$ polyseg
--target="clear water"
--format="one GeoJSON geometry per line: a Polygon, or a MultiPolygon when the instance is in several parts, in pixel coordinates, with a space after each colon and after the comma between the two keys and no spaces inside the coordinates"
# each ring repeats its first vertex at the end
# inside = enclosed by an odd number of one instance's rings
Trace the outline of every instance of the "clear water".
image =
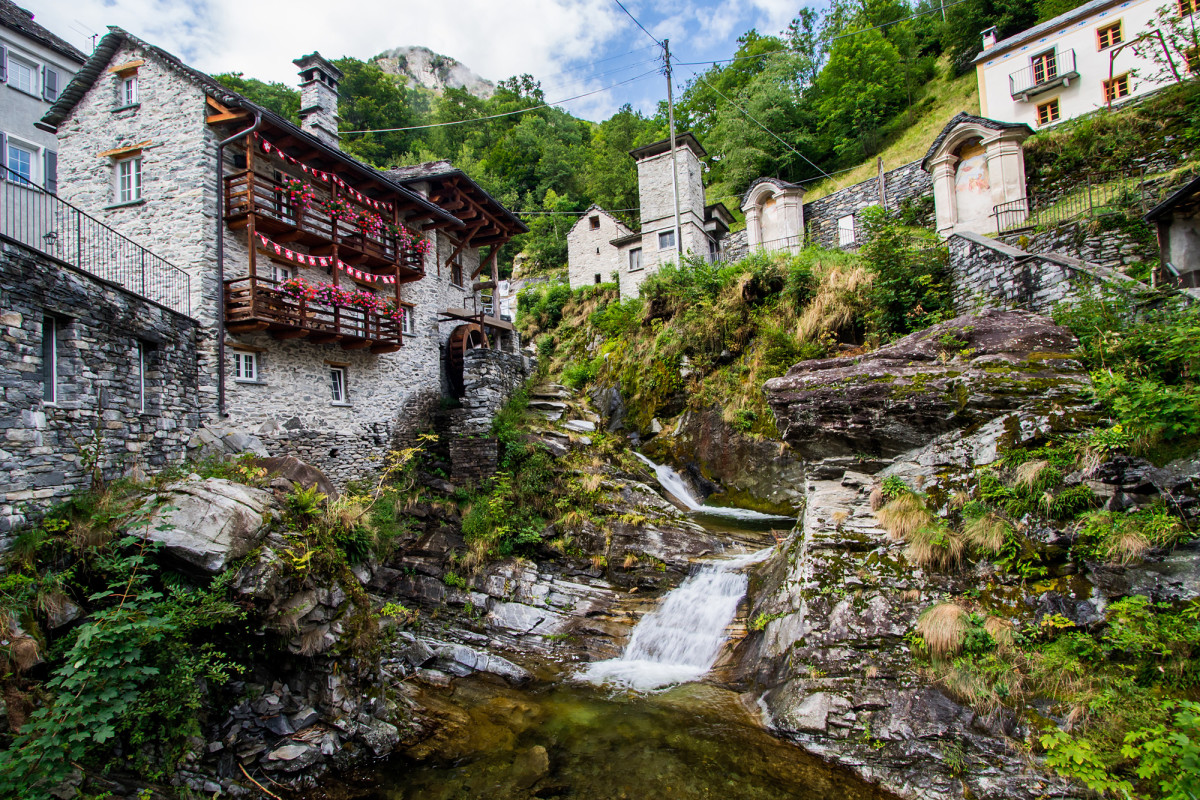
{"type": "Polygon", "coordinates": [[[635,456],[653,470],[659,483],[665,491],[685,506],[689,511],[712,516],[730,518],[737,520],[767,522],[771,523],[792,522],[792,518],[768,514],[746,509],[706,505],[692,494],[689,488],[678,472],[668,466],[657,464],[639,452],[633,451],[635,456]]]}
{"type": "Polygon", "coordinates": [[[579,672],[578,677],[594,684],[609,684],[644,691],[700,679],[712,667],[726,639],[726,628],[733,620],[739,603],[747,589],[747,578],[742,571],[746,566],[763,560],[772,552],[770,547],[757,552],[703,564],[677,588],[667,593],[658,608],[639,620],[622,655],[618,658],[592,663],[579,672]]]}
{"type": "Polygon", "coordinates": [[[420,750],[421,761],[399,755],[358,776],[349,776],[309,796],[315,800],[524,800],[535,797],[568,800],[880,800],[887,795],[762,730],[733,693],[696,683],[652,695],[607,695],[586,686],[562,685],[544,692],[515,692],[468,681],[457,684],[451,699],[470,712],[458,734],[443,739],[434,751],[420,750]]]}

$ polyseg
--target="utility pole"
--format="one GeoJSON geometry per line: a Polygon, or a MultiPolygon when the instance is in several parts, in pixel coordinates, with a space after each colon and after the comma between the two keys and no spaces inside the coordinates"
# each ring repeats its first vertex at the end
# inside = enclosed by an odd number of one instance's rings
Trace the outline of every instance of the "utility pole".
{"type": "Polygon", "coordinates": [[[678,166],[676,152],[676,136],[673,100],[672,71],[669,47],[669,39],[663,39],[663,46],[667,80],[668,102],[668,116],[669,120],[674,210],[675,247],[677,255],[676,261],[677,265],[682,266],[682,246],[678,176],[678,166]]]}

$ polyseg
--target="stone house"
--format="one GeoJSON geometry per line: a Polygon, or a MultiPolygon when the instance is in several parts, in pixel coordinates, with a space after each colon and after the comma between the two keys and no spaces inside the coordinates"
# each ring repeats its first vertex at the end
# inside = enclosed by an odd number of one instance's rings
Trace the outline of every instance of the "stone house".
{"type": "MultiPolygon", "coordinates": [[[[637,163],[639,194],[640,231],[628,231],[609,238],[606,246],[601,240],[605,227],[604,216],[616,222],[611,216],[591,210],[568,233],[569,273],[572,288],[595,283],[597,273],[603,282],[617,273],[621,298],[637,297],[641,281],[667,263],[678,263],[681,256],[697,256],[716,261],[721,257],[721,243],[735,219],[722,203],[705,205],[702,160],[707,154],[694,135],[685,132],[676,136],[676,153],[673,159],[669,139],[636,148],[630,154],[637,163]],[[675,216],[676,187],[672,175],[672,162],[677,163],[679,226],[676,231],[675,216]],[[591,218],[597,215],[599,228],[593,229],[591,218]]],[[[619,230],[615,224],[608,230],[619,230]]]]}
{"type": "Polygon", "coordinates": [[[58,135],[61,196],[182,268],[190,275],[192,313],[199,323],[197,398],[203,423],[257,433],[273,455],[293,454],[327,470],[337,482],[369,474],[395,440],[409,435],[446,391],[447,349],[453,339],[462,347],[502,341],[512,326],[484,312],[474,280],[482,266],[494,266],[500,245],[526,228],[464,175],[437,167],[445,180],[425,181],[383,173],[339,150],[336,91],[342,73],[317,53],[300,58],[302,122],[299,126],[233,92],[167,52],[113,27],[40,124],[58,135]],[[126,103],[131,80],[137,103],[126,103]]]}
{"type": "Polygon", "coordinates": [[[567,233],[568,253],[568,274],[570,286],[574,289],[610,281],[617,270],[614,264],[613,240],[622,239],[633,235],[633,231],[617,218],[597,205],[592,205],[567,233]]]}
{"type": "Polygon", "coordinates": [[[1199,63],[1194,52],[1183,58],[1171,53],[1172,60],[1185,63],[1157,63],[1149,54],[1163,50],[1156,32],[1161,26],[1159,12],[1188,21],[1195,9],[1195,0],[1094,0],[998,42],[995,27],[983,33],[983,50],[975,59],[982,116],[1006,122],[1026,124],[1033,128],[1048,126],[1160,88],[1194,70],[1199,63]]]}
{"type": "Polygon", "coordinates": [[[0,180],[29,181],[55,192],[57,183],[57,140],[53,135],[35,126],[87,58],[82,52],[35,21],[32,13],[7,0],[0,0],[0,85],[0,154],[5,169],[0,169],[0,180]]]}
{"type": "Polygon", "coordinates": [[[1160,274],[1156,276],[1157,280],[1173,284],[1186,289],[1200,288],[1200,176],[1182,186],[1149,211],[1143,219],[1155,226],[1159,250],[1160,274]]]}

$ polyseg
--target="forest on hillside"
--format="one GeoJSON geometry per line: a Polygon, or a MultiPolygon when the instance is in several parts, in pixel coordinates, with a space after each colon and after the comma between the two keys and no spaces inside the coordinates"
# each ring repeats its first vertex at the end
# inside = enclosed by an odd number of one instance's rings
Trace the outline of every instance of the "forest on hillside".
{"type": "MultiPolygon", "coordinates": [[[[1081,0],[908,0],[834,0],[823,12],[805,8],[779,36],[746,31],[730,61],[713,65],[687,83],[676,103],[677,129],[694,131],[709,153],[706,182],[710,202],[721,201],[734,210],[739,196],[756,176],[773,176],[792,181],[810,181],[869,159],[929,110],[924,98],[933,82],[969,72],[984,29],[995,24],[1003,38],[1079,5],[1081,0]]],[[[666,101],[650,117],[626,105],[600,124],[579,119],[557,107],[537,108],[546,102],[539,80],[527,74],[501,81],[492,97],[484,100],[458,88],[438,94],[384,72],[376,63],[348,57],[335,62],[344,73],[340,101],[341,128],[346,131],[404,128],[475,119],[479,122],[386,133],[344,134],[341,146],[350,153],[383,169],[445,158],[470,175],[504,204],[518,212],[564,212],[525,216],[531,231],[508,244],[502,259],[507,266],[518,251],[527,254],[527,272],[557,269],[566,263],[566,233],[577,214],[596,202],[637,226],[637,182],[630,149],[667,136],[666,101]],[[536,109],[493,119],[482,119],[523,109],[536,109]]],[[[232,89],[298,122],[299,94],[295,88],[234,73],[215,76],[232,89]]]]}

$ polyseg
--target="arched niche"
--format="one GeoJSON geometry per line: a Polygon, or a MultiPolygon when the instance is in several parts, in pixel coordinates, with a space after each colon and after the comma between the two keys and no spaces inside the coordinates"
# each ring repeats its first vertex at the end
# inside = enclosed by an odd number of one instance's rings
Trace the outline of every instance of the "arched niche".
{"type": "Polygon", "coordinates": [[[804,190],[801,186],[770,178],[760,178],[753,183],[745,196],[741,207],[746,216],[748,245],[752,249],[759,248],[769,250],[799,250],[803,243],[804,222],[803,215],[803,198],[804,190]]]}
{"type": "Polygon", "coordinates": [[[1022,143],[1032,132],[1028,125],[1007,123],[961,113],[951,120],[935,140],[922,163],[923,168],[932,175],[937,229],[942,236],[965,231],[990,234],[1024,221],[1028,212],[1022,143]]]}

